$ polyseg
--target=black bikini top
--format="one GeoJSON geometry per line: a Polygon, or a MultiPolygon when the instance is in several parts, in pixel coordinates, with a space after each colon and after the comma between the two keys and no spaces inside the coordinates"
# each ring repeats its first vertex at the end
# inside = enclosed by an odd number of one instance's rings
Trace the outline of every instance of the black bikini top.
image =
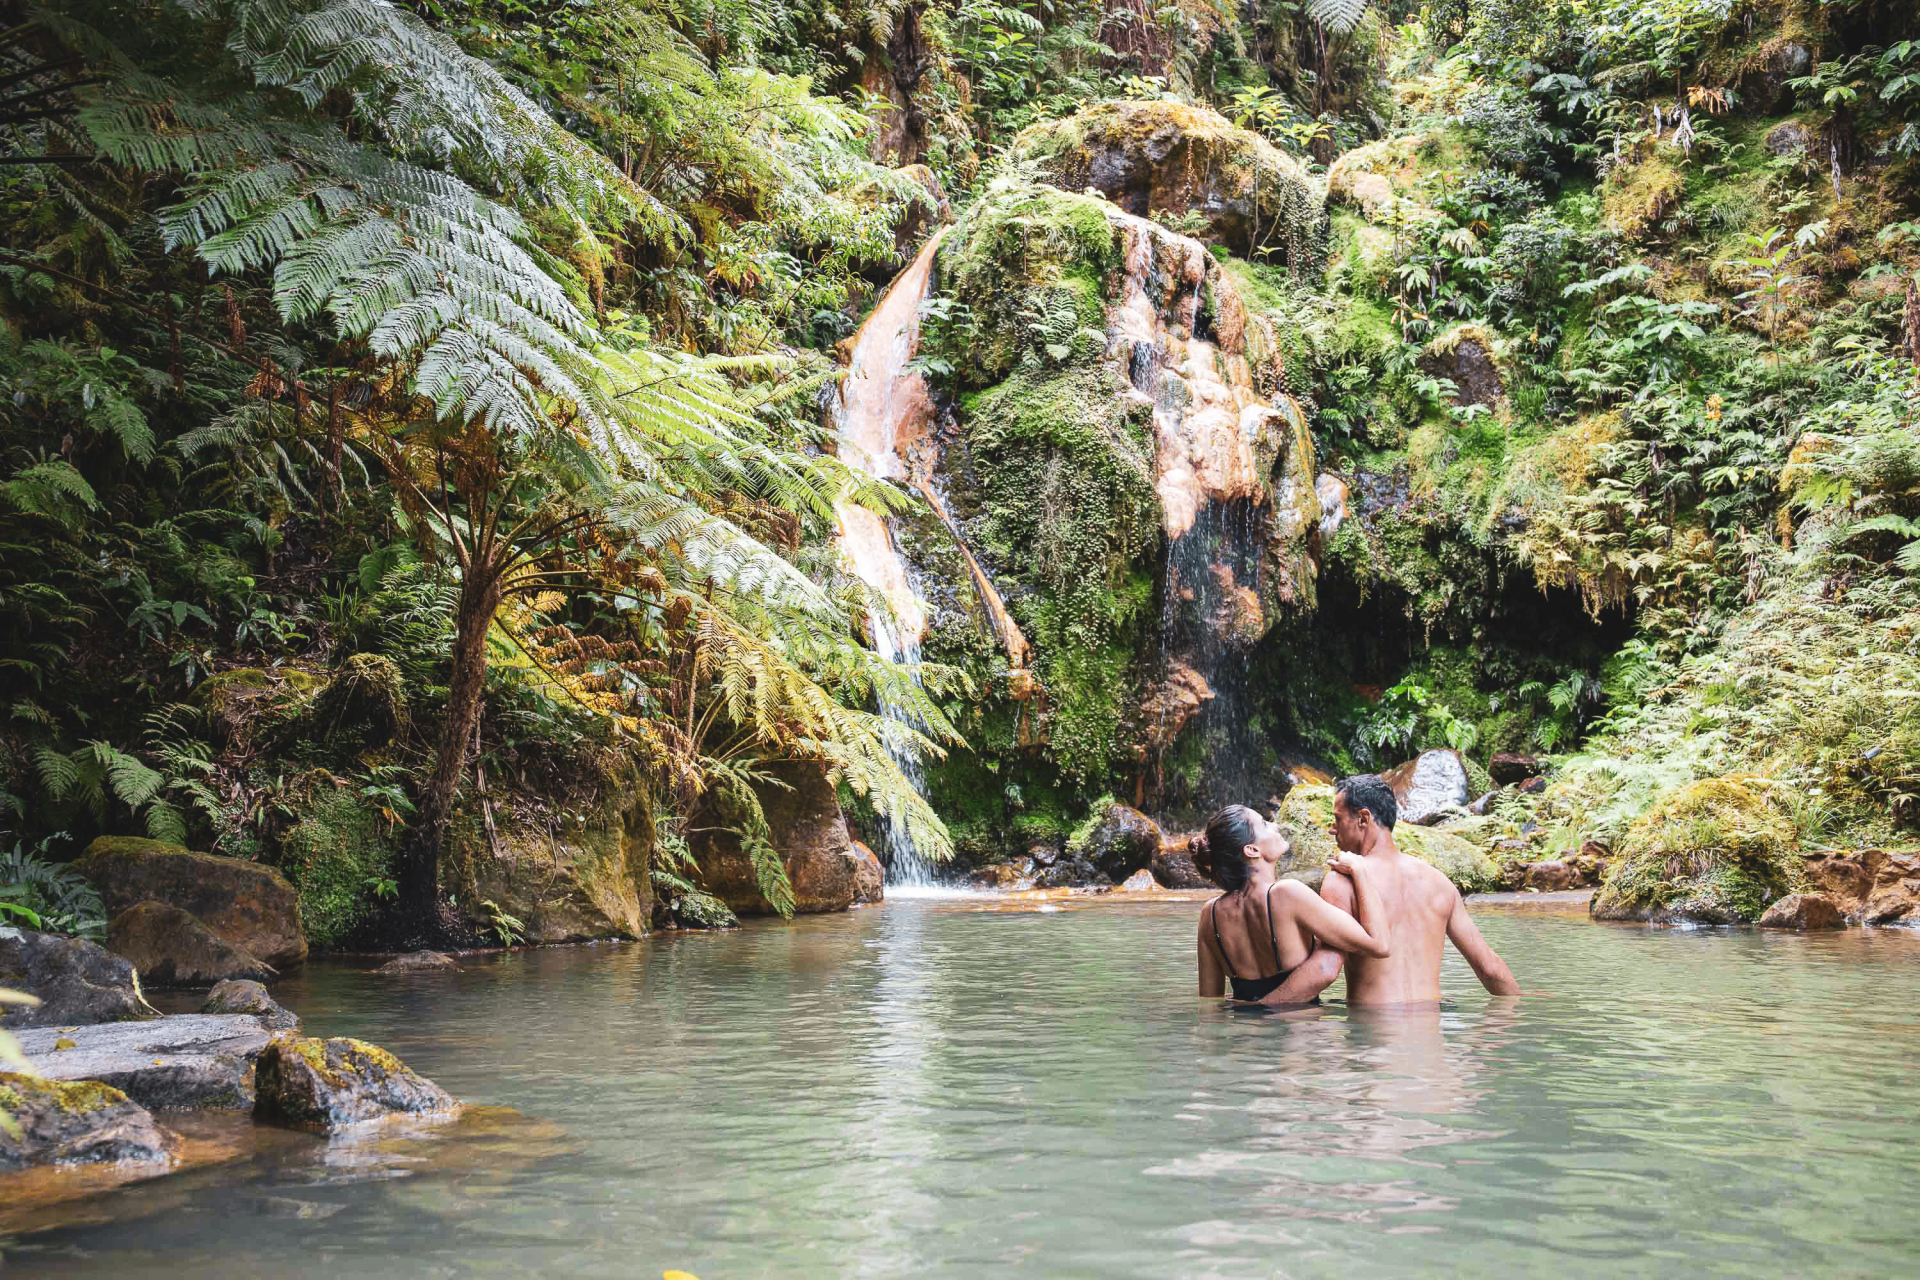
{"type": "Polygon", "coordinates": [[[1210,919],[1222,963],[1227,969],[1227,974],[1234,998],[1246,1001],[1258,1001],[1280,987],[1292,972],[1281,963],[1271,908],[1271,894],[1278,882],[1267,889],[1265,898],[1270,940],[1278,974],[1269,977],[1241,978],[1233,973],[1219,933],[1217,921],[1217,899],[1209,903],[1210,919]]]}

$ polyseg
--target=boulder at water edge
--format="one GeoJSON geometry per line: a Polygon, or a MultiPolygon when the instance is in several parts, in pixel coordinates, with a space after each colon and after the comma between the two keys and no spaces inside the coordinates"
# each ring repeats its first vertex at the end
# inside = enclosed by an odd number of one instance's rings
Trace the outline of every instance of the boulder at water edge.
{"type": "Polygon", "coordinates": [[[1130,875],[1120,886],[1121,890],[1129,892],[1162,892],[1163,888],[1155,879],[1149,870],[1143,868],[1130,875]]]}
{"type": "Polygon", "coordinates": [[[1469,777],[1459,752],[1449,749],[1437,749],[1423,752],[1416,758],[1394,768],[1381,775],[1394,792],[1398,806],[1398,820],[1402,823],[1416,823],[1446,807],[1465,807],[1471,799],[1469,777]]]}
{"type": "Polygon", "coordinates": [[[213,987],[200,1013],[211,1015],[245,1014],[257,1017],[264,1027],[274,1030],[290,1030],[298,1025],[298,1017],[275,1001],[259,981],[237,979],[221,981],[213,987]]]}
{"type": "Polygon", "coordinates": [[[84,1025],[159,1017],[142,996],[138,972],[130,961],[90,942],[28,930],[0,926],[0,987],[26,992],[41,999],[39,1006],[0,1005],[0,1028],[84,1025]]]}
{"type": "Polygon", "coordinates": [[[146,1108],[243,1110],[252,1107],[254,1062],[271,1040],[271,1034],[254,1015],[174,1015],[147,1022],[103,1024],[76,1028],[41,1028],[21,1033],[17,1039],[37,1072],[50,1079],[95,1081],[113,1086],[146,1108]]]}
{"type": "MultiPolygon", "coordinates": [[[[769,764],[762,769],[777,781],[754,787],[764,818],[792,886],[796,914],[846,911],[854,901],[857,869],[850,838],[835,790],[822,766],[807,761],[769,764]]],[[[730,798],[720,793],[688,825],[692,832],[689,842],[706,889],[740,917],[774,915],[774,908],[761,892],[758,875],[734,828],[746,822],[746,816],[732,811],[730,798]]]]}
{"type": "Polygon", "coordinates": [[[149,987],[209,987],[226,979],[266,980],[278,976],[272,966],[226,942],[190,913],[164,903],[150,900],[137,903],[115,916],[109,926],[109,944],[114,952],[127,958],[138,969],[149,987]]]}
{"type": "Polygon", "coordinates": [[[1122,881],[1137,871],[1147,867],[1163,843],[1163,834],[1157,823],[1138,810],[1124,804],[1114,803],[1101,812],[1089,831],[1070,845],[1069,856],[1085,858],[1111,880],[1122,881]]]}
{"type": "MultiPolygon", "coordinates": [[[[1287,831],[1294,847],[1278,869],[1280,873],[1318,886],[1328,863],[1338,852],[1331,833],[1334,788],[1330,786],[1297,786],[1290,791],[1273,821],[1287,831]]],[[[1496,887],[1497,871],[1486,853],[1464,838],[1447,831],[1398,823],[1392,833],[1399,850],[1429,863],[1446,875],[1462,893],[1482,892],[1496,887]]]]}
{"type": "Polygon", "coordinates": [[[1844,927],[1845,921],[1839,908],[1830,900],[1818,894],[1796,894],[1787,895],[1771,905],[1758,922],[1762,927],[1801,930],[1814,930],[1844,927]]]}
{"type": "Polygon", "coordinates": [[[129,1161],[170,1165],[179,1141],[157,1124],[149,1113],[117,1089],[94,1081],[64,1082],[15,1073],[0,1073],[0,1114],[8,1115],[20,1131],[18,1137],[0,1128],[0,1170],[8,1171],[49,1164],[80,1164],[129,1161]]]}
{"type": "Polygon", "coordinates": [[[280,970],[298,965],[306,958],[308,946],[300,920],[297,893],[279,871],[258,863],[193,851],[160,841],[122,837],[100,837],[73,866],[99,890],[112,917],[145,900],[159,901],[191,914],[227,944],[280,970]]]}
{"type": "Polygon", "coordinates": [[[1920,921],[1920,849],[1867,849],[1845,852],[1820,852],[1804,854],[1804,870],[1814,889],[1834,903],[1848,921],[1865,924],[1886,924],[1898,921],[1920,921]]]}
{"type": "Polygon", "coordinates": [[[884,900],[884,868],[871,848],[859,841],[852,841],[850,856],[854,859],[854,904],[858,905],[876,903],[884,900]]]}
{"type": "Polygon", "coordinates": [[[1149,867],[1158,882],[1169,889],[1208,889],[1216,887],[1200,870],[1188,850],[1174,846],[1164,846],[1156,850],[1149,867]]]}
{"type": "Polygon", "coordinates": [[[384,964],[376,972],[383,974],[458,971],[459,966],[452,958],[440,952],[429,950],[421,950],[398,956],[384,964]]]}
{"type": "Polygon", "coordinates": [[[349,1038],[320,1039],[284,1037],[275,1040],[262,1054],[256,1067],[256,1117],[292,1126],[329,1132],[354,1124],[396,1114],[450,1114],[459,1108],[456,1098],[410,1069],[396,1057],[373,1045],[349,1038]]]}

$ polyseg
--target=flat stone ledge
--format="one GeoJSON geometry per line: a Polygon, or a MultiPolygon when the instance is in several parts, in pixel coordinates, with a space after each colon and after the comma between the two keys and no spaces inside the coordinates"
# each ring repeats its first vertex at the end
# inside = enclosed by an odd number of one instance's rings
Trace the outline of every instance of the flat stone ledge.
{"type": "Polygon", "coordinates": [[[271,1039],[271,1032],[253,1015],[187,1014],[141,1022],[41,1028],[15,1033],[25,1054],[39,1073],[53,1080],[95,1080],[113,1086],[147,1109],[250,1109],[254,1102],[254,1063],[271,1039]],[[63,1041],[71,1042],[69,1049],[56,1047],[63,1041]]]}

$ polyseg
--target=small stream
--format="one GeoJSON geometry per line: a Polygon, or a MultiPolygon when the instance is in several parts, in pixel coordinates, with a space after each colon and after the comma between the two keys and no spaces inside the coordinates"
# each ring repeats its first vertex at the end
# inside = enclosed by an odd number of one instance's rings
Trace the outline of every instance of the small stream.
{"type": "Polygon", "coordinates": [[[1243,1277],[1899,1274],[1913,1267],[1912,1189],[1920,1183],[1920,1116],[1911,1085],[1920,1050],[1920,931],[1880,930],[1806,936],[1605,926],[1550,912],[1484,912],[1482,927],[1536,997],[1492,1003],[1450,952],[1439,1013],[1365,1014],[1336,1006],[1297,1019],[1236,1011],[1192,997],[1196,902],[1035,904],[921,899],[740,931],[474,959],[461,974],[391,980],[342,963],[316,964],[276,989],[312,1033],[373,1039],[467,1100],[516,1108],[433,1130],[398,1129],[335,1143],[220,1121],[190,1130],[200,1141],[236,1143],[239,1157],[66,1205],[5,1247],[6,1275],[351,1277],[652,1277],[671,1267],[710,1280],[750,1277],[1042,1276],[1243,1277]]]}

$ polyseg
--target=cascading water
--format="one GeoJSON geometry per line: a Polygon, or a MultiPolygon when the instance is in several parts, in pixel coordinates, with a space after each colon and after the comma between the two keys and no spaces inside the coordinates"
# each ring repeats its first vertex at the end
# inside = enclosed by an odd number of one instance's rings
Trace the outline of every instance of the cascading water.
{"type": "MultiPolygon", "coordinates": [[[[854,338],[847,374],[835,402],[834,415],[842,459],[880,479],[902,479],[908,474],[901,452],[923,437],[932,418],[932,402],[922,375],[908,368],[918,341],[919,309],[928,291],[933,261],[941,236],[934,236],[896,280],[854,338]]],[[[926,614],[910,583],[908,568],[881,516],[844,500],[836,506],[840,545],[854,573],[886,598],[893,617],[869,616],[869,626],[875,648],[888,662],[918,665],[926,614]]],[[[889,885],[930,886],[934,878],[904,825],[883,819],[889,885]]],[[[924,729],[907,709],[883,701],[880,711],[897,730],[887,736],[887,750],[917,791],[925,791],[919,760],[910,743],[912,730],[924,729]]]]}

